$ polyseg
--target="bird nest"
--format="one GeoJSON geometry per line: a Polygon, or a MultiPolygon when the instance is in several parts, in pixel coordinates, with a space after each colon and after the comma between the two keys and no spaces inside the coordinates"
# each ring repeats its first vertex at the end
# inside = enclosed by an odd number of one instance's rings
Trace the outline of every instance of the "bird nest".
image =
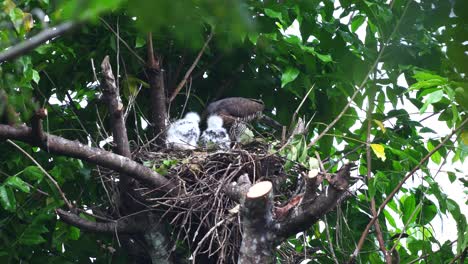
{"type": "Polygon", "coordinates": [[[271,149],[266,143],[254,142],[240,149],[234,149],[227,151],[215,151],[211,152],[197,151],[164,150],[156,152],[142,150],[135,154],[136,160],[179,183],[181,193],[176,197],[167,197],[155,190],[143,187],[137,189],[145,204],[156,210],[165,212],[163,219],[168,220],[173,228],[173,236],[176,241],[185,241],[188,248],[188,252],[192,252],[192,257],[197,255],[209,257],[216,255],[219,263],[236,263],[241,240],[241,233],[239,211],[239,204],[231,198],[225,190],[226,186],[238,181],[239,177],[248,177],[251,183],[267,180],[273,183],[275,198],[278,207],[288,202],[288,197],[293,197],[301,191],[302,181],[300,175],[306,173],[306,168],[298,164],[294,164],[291,169],[285,170],[286,159],[271,149]]]}

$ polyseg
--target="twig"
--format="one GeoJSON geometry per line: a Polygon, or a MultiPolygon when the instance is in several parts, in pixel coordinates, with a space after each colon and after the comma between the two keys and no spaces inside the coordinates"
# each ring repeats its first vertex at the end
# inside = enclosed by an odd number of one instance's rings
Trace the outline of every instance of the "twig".
{"type": "Polygon", "coordinates": [[[144,64],[145,63],[144,59],[141,58],[129,45],[126,41],[122,39],[118,33],[107,23],[104,19],[100,18],[99,19],[109,30],[113,32],[113,33],[127,48],[140,62],[144,64]]]}
{"type": "Polygon", "coordinates": [[[71,210],[73,209],[73,205],[71,203],[66,197],[64,193],[61,189],[57,182],[32,156],[19,146],[15,143],[9,139],[5,140],[10,144],[12,145],[20,151],[32,161],[47,177],[53,184],[54,185],[64,201],[68,208],[71,210]]]}
{"type": "Polygon", "coordinates": [[[80,217],[74,213],[65,211],[61,209],[57,209],[56,213],[60,216],[61,220],[69,224],[83,229],[89,231],[93,232],[114,233],[136,233],[145,230],[145,225],[137,223],[131,220],[117,220],[110,222],[105,223],[97,222],[93,222],[80,217]]]}
{"type": "Polygon", "coordinates": [[[213,36],[213,31],[208,37],[204,44],[202,48],[199,52],[196,58],[190,67],[187,71],[183,79],[182,80],[174,90],[172,94],[169,99],[169,102],[172,102],[180,91],[187,81],[187,80],[198,63],[200,59],[208,45],[213,36]]]}
{"type": "Polygon", "coordinates": [[[331,239],[330,233],[329,231],[329,227],[328,223],[327,218],[328,217],[324,216],[327,239],[328,239],[330,251],[332,256],[335,263],[335,264],[339,264],[339,262],[336,256],[333,245],[331,239]]]}
{"type": "Polygon", "coordinates": [[[187,90],[186,99],[184,103],[184,105],[182,109],[180,118],[182,118],[186,108],[188,101],[189,100],[192,86],[192,78],[190,78],[189,84],[187,86],[187,90]]]}
{"type": "Polygon", "coordinates": [[[317,142],[320,139],[337,123],[349,108],[356,97],[367,82],[369,77],[376,67],[381,58],[386,47],[391,40],[394,36],[405,15],[409,5],[412,1],[408,0],[408,2],[401,17],[398,21],[393,31],[385,43],[383,43],[382,47],[378,54],[378,55],[370,69],[363,80],[359,86],[355,91],[349,100],[347,104],[334,120],[314,139],[308,144],[308,147],[314,146],[317,142]]]}
{"type": "Polygon", "coordinates": [[[47,41],[52,39],[65,33],[71,30],[76,27],[79,23],[71,22],[67,22],[44,30],[27,40],[15,45],[0,53],[0,63],[5,61],[14,59],[25,54],[31,50],[41,45],[47,41]]]}
{"type": "MultiPolygon", "coordinates": [[[[374,100],[375,92],[370,90],[369,91],[368,101],[367,120],[367,124],[366,147],[367,172],[367,183],[369,184],[372,177],[371,172],[372,174],[372,165],[371,146],[370,148],[371,142],[372,114],[374,106],[374,100]]],[[[391,264],[392,260],[392,257],[386,249],[380,224],[378,220],[374,223],[376,234],[380,249],[384,256],[387,264],[391,264]]],[[[370,201],[371,212],[373,217],[377,217],[376,206],[375,198],[371,196],[370,201]]]]}
{"type": "Polygon", "coordinates": [[[460,264],[464,263],[464,261],[463,261],[467,254],[468,247],[466,248],[459,254],[452,259],[449,264],[454,264],[458,259],[462,259],[462,261],[460,261],[460,264]]]}
{"type": "Polygon", "coordinates": [[[301,102],[295,111],[293,115],[291,120],[290,129],[292,128],[292,125],[295,120],[298,113],[304,103],[315,86],[315,84],[313,84],[303,98],[301,102]]]}
{"type": "Polygon", "coordinates": [[[45,133],[47,140],[47,144],[35,142],[32,132],[32,129],[26,126],[17,127],[0,124],[0,139],[7,139],[18,140],[34,146],[38,146],[51,153],[75,158],[111,169],[121,173],[125,173],[139,181],[144,182],[165,192],[169,195],[176,195],[177,190],[175,189],[178,185],[156,172],[130,159],[101,149],[88,146],[77,141],[73,141],[57,136],[45,133]]]}
{"type": "Polygon", "coordinates": [[[406,181],[408,179],[436,152],[455,134],[464,127],[464,125],[468,123],[468,117],[460,125],[460,126],[455,129],[446,137],[431,151],[405,176],[383,202],[378,208],[376,216],[372,218],[362,233],[359,241],[357,247],[351,256],[349,261],[351,264],[357,256],[364,243],[365,239],[367,236],[371,226],[375,223],[379,215],[388,203],[390,202],[406,181]]]}

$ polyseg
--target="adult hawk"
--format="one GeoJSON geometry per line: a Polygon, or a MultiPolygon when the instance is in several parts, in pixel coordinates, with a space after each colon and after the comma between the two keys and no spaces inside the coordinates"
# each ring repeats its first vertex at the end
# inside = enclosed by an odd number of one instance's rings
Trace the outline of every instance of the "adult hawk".
{"type": "Polygon", "coordinates": [[[213,115],[208,118],[207,123],[207,128],[202,134],[200,138],[200,145],[206,148],[225,149],[229,149],[231,140],[230,142],[229,136],[226,130],[223,126],[223,119],[217,115],[213,115]]]}
{"type": "Polygon", "coordinates": [[[166,137],[166,144],[168,148],[180,149],[185,150],[191,150],[196,148],[197,144],[200,134],[199,121],[200,123],[200,116],[194,112],[190,112],[185,115],[185,117],[176,121],[169,126],[166,137]]]}
{"type": "Polygon", "coordinates": [[[259,120],[274,128],[279,130],[281,129],[281,125],[267,116],[263,115],[263,111],[265,108],[264,103],[260,100],[238,97],[230,97],[213,102],[207,106],[207,112],[208,116],[217,115],[223,119],[224,126],[228,129],[231,139],[239,142],[241,136],[247,128],[246,124],[254,120],[259,120]]]}

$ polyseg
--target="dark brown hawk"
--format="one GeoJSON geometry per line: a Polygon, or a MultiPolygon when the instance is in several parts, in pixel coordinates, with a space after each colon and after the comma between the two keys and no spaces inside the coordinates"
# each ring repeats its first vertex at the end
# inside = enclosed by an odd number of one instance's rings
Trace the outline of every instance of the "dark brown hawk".
{"type": "Polygon", "coordinates": [[[254,120],[260,120],[276,129],[281,129],[281,125],[267,116],[263,115],[263,112],[265,108],[264,103],[260,100],[238,97],[230,97],[213,102],[207,106],[207,112],[208,116],[217,115],[223,119],[223,124],[229,131],[230,136],[232,140],[239,141],[240,137],[244,132],[248,123],[254,120]]]}

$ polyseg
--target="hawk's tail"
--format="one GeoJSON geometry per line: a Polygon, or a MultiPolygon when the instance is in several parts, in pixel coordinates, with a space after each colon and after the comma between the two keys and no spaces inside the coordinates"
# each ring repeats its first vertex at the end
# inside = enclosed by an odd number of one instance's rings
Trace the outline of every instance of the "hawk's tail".
{"type": "Polygon", "coordinates": [[[281,131],[282,129],[282,125],[278,122],[269,117],[270,116],[263,115],[260,121],[261,121],[272,128],[278,131],[281,131]]]}

